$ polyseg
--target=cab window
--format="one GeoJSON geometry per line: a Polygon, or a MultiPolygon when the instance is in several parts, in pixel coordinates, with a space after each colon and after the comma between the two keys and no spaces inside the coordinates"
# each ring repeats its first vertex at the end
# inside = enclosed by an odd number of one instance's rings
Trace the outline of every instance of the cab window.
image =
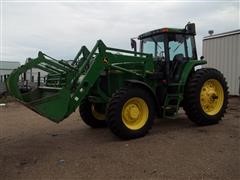
{"type": "Polygon", "coordinates": [[[189,59],[193,59],[191,60],[197,59],[195,42],[194,40],[194,36],[190,35],[188,35],[187,37],[186,35],[187,50],[189,59]]]}
{"type": "Polygon", "coordinates": [[[181,34],[169,34],[168,38],[169,42],[169,58],[171,62],[174,58],[175,57],[181,55],[179,56],[186,57],[185,48],[185,42],[184,44],[185,37],[181,34]]]}
{"type": "Polygon", "coordinates": [[[152,57],[159,58],[164,58],[165,56],[164,43],[164,39],[163,35],[158,35],[156,36],[155,36],[143,39],[142,42],[142,52],[145,53],[151,54],[154,56],[152,57]]]}

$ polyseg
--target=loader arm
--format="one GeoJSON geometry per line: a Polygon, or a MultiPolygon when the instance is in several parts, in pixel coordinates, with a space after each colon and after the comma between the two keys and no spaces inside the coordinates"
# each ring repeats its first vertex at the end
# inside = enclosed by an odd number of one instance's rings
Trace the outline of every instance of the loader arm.
{"type": "Polygon", "coordinates": [[[95,85],[101,74],[106,69],[111,69],[119,71],[123,73],[128,73],[143,79],[146,75],[146,72],[153,71],[153,64],[151,60],[152,56],[147,54],[107,47],[100,39],[98,41],[90,53],[84,45],[80,50],[70,65],[65,61],[61,60],[59,61],[39,51],[38,57],[34,59],[31,59],[24,65],[15,70],[10,76],[7,81],[7,87],[10,94],[23,104],[39,114],[55,122],[60,122],[74,112],[84,99],[88,96],[91,89],[95,85]],[[44,71],[48,72],[47,80],[44,86],[40,86],[33,90],[27,93],[21,93],[18,87],[19,76],[31,68],[38,68],[44,71]],[[142,66],[137,71],[129,70],[129,66],[142,66]],[[127,54],[127,55],[120,54],[122,53],[127,54]]]}
{"type": "Polygon", "coordinates": [[[55,122],[60,122],[71,114],[79,105],[81,101],[85,97],[89,90],[94,84],[102,71],[106,65],[103,61],[106,47],[103,42],[99,39],[90,54],[85,46],[83,46],[75,58],[71,65],[63,61],[59,61],[39,51],[38,57],[34,59],[29,59],[28,63],[25,64],[13,71],[7,80],[7,88],[11,95],[15,97],[19,101],[26,106],[45,117],[46,117],[55,122]],[[45,86],[38,87],[32,91],[27,93],[21,93],[18,87],[19,76],[31,68],[36,68],[40,69],[49,73],[45,86]]]}

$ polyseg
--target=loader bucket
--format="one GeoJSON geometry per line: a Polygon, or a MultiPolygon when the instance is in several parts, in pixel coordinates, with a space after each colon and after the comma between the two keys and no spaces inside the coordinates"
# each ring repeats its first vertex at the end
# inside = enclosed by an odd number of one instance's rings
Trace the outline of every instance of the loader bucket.
{"type": "Polygon", "coordinates": [[[39,88],[34,91],[24,95],[25,100],[24,104],[34,111],[40,114],[45,117],[46,117],[55,122],[59,122],[66,118],[69,114],[69,106],[70,94],[68,90],[64,89],[60,90],[50,89],[43,89],[39,88]]]}
{"type": "Polygon", "coordinates": [[[39,51],[38,57],[34,59],[29,58],[28,62],[24,65],[18,68],[12,72],[7,80],[7,88],[10,94],[23,104],[34,111],[47,118],[55,122],[60,122],[72,113],[88,95],[89,91],[97,81],[101,73],[108,65],[106,58],[106,49],[113,50],[115,49],[107,48],[101,40],[98,40],[91,52],[83,45],[71,64],[68,63],[62,60],[57,60],[39,51]],[[33,68],[36,68],[44,71],[48,73],[46,82],[29,92],[20,92],[18,85],[20,75],[33,68]]]}
{"type": "Polygon", "coordinates": [[[30,59],[30,61],[24,65],[13,71],[7,80],[7,88],[10,94],[23,104],[34,111],[47,118],[55,122],[59,122],[66,118],[72,111],[69,110],[70,102],[71,98],[70,93],[70,85],[66,82],[70,82],[76,72],[76,69],[70,65],[66,64],[62,62],[55,61],[52,59],[47,59],[44,54],[40,52],[38,57],[35,59],[30,59]],[[40,86],[31,90],[31,91],[24,93],[21,92],[18,86],[19,78],[20,75],[25,72],[32,68],[38,68],[47,71],[49,77],[46,84],[44,86],[40,86]]]}

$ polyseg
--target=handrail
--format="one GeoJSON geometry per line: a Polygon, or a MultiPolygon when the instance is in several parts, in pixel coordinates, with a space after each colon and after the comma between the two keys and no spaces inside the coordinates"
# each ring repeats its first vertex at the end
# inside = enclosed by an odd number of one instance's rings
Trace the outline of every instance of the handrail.
{"type": "Polygon", "coordinates": [[[130,64],[128,65],[133,64],[135,65],[136,64],[140,64],[144,65],[144,61],[142,62],[136,62],[130,61],[132,62],[124,62],[116,63],[112,63],[112,65],[117,65],[115,66],[122,65],[127,65],[130,64]]]}
{"type": "Polygon", "coordinates": [[[123,52],[132,54],[143,55],[149,57],[153,55],[145,53],[144,53],[133,51],[121,49],[114,48],[108,47],[105,49],[107,50],[121,52],[123,52]]]}
{"type": "Polygon", "coordinates": [[[141,76],[142,78],[142,75],[136,72],[132,71],[129,70],[119,66],[112,64],[109,66],[113,69],[117,70],[131,74],[138,75],[136,76],[141,76]]]}

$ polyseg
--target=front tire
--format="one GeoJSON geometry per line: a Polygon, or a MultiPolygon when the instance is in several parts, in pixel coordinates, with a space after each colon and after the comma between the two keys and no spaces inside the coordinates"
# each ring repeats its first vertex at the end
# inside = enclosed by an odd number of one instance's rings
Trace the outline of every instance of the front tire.
{"type": "Polygon", "coordinates": [[[204,68],[199,70],[198,70],[191,75],[185,88],[184,99],[183,107],[190,120],[199,125],[206,125],[215,124],[219,122],[223,117],[227,107],[228,101],[228,89],[226,81],[222,73],[215,69],[211,68],[204,68]]]}
{"type": "Polygon", "coordinates": [[[107,126],[106,121],[105,112],[99,109],[104,105],[96,104],[92,103],[87,100],[84,100],[82,104],[80,105],[79,110],[80,116],[81,116],[83,121],[89,126],[93,128],[98,128],[105,127],[107,126]]]}
{"type": "Polygon", "coordinates": [[[154,103],[153,99],[149,93],[149,92],[144,89],[141,89],[138,87],[127,86],[127,87],[122,88],[114,94],[108,106],[107,111],[107,123],[112,132],[117,136],[123,139],[129,139],[138,138],[143,136],[147,134],[153,123],[154,117],[154,103]]]}

